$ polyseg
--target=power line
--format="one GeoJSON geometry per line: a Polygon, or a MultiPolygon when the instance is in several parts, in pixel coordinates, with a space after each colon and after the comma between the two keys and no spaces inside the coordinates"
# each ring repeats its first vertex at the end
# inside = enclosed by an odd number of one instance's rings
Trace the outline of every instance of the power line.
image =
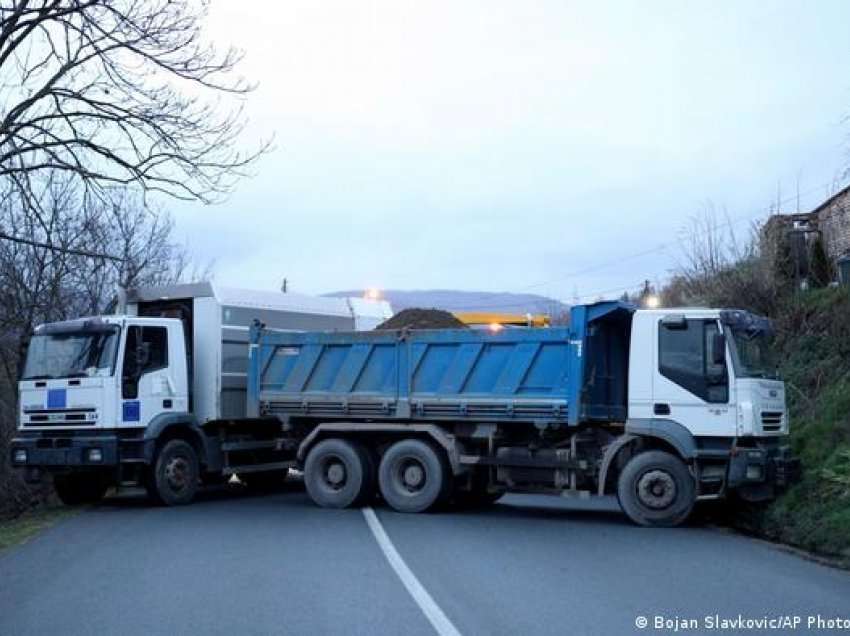
{"type": "MultiPolygon", "coordinates": [[[[522,287],[512,292],[503,292],[504,295],[517,293],[565,281],[578,276],[600,270],[618,264],[652,254],[662,252],[668,248],[681,243],[681,239],[674,239],[659,244],[654,247],[602,262],[564,274],[556,278],[522,287]]],[[[752,221],[761,215],[772,210],[775,204],[778,208],[803,196],[834,184],[833,180],[829,181],[761,208],[757,212],[734,219],[729,219],[702,232],[696,232],[694,237],[700,237],[710,232],[733,227],[747,221],[752,221]]],[[[502,303],[495,302],[484,304],[456,307],[452,310],[491,309],[495,308],[527,306],[534,301],[502,303]]],[[[619,287],[613,289],[581,295],[580,299],[596,296],[613,291],[628,291],[634,287],[619,287]]]]}
{"type": "Polygon", "coordinates": [[[114,255],[73,248],[62,247],[47,243],[10,235],[0,231],[0,240],[6,240],[15,243],[27,245],[51,250],[52,251],[91,258],[112,260],[120,263],[123,259],[114,255]]]}

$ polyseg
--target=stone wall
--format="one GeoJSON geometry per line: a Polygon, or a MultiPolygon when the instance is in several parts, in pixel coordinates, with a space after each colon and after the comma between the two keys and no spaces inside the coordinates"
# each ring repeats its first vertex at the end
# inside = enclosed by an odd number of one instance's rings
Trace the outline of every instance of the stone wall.
{"type": "Polygon", "coordinates": [[[813,215],[817,217],[817,225],[822,235],[827,254],[834,260],[842,256],[850,254],[850,186],[839,192],[813,211],[813,215]]]}

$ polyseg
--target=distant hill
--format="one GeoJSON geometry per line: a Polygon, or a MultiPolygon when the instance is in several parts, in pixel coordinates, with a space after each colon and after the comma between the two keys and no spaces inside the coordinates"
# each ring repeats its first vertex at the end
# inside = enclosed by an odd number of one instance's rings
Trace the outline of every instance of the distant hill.
{"type": "MultiPolygon", "coordinates": [[[[506,312],[519,314],[532,313],[545,313],[553,316],[569,310],[569,306],[548,297],[532,294],[501,293],[451,290],[381,290],[382,298],[388,300],[395,312],[408,308],[435,308],[450,311],[473,311],[506,312]]],[[[359,297],[364,295],[364,290],[348,290],[324,294],[333,297],[359,297]]]]}

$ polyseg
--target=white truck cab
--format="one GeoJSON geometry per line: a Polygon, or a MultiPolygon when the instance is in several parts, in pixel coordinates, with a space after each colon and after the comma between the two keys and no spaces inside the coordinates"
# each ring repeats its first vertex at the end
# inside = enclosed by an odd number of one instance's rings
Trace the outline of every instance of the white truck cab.
{"type": "Polygon", "coordinates": [[[788,433],[784,383],[777,375],[776,361],[770,345],[771,333],[766,323],[756,328],[735,324],[734,319],[743,313],[704,309],[637,310],[633,320],[629,385],[629,419],[668,417],[683,425],[695,436],[751,437],[756,436],[782,436],[788,433]]]}
{"type": "Polygon", "coordinates": [[[182,321],[176,319],[127,316],[103,316],[49,324],[37,328],[30,342],[30,354],[20,380],[20,424],[22,429],[47,431],[67,426],[89,430],[144,428],[161,413],[187,413],[189,395],[182,321]]]}
{"type": "Polygon", "coordinates": [[[765,485],[766,472],[772,465],[793,466],[789,449],[780,445],[787,437],[789,430],[784,383],[778,376],[776,359],[772,346],[773,331],[769,321],[744,311],[693,308],[637,310],[633,317],[630,348],[628,415],[625,429],[628,433],[660,437],[677,446],[681,456],[692,457],[703,498],[711,498],[734,486],[746,497],[759,500],[773,495],[772,490],[765,485]]]}

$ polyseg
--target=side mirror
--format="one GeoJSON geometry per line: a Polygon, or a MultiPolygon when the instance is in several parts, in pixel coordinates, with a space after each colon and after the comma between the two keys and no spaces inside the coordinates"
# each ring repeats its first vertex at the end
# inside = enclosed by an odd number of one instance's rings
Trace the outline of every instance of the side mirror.
{"type": "Polygon", "coordinates": [[[726,357],[726,339],[724,334],[720,333],[713,334],[711,342],[711,360],[714,365],[720,365],[724,364],[726,357]]]}

